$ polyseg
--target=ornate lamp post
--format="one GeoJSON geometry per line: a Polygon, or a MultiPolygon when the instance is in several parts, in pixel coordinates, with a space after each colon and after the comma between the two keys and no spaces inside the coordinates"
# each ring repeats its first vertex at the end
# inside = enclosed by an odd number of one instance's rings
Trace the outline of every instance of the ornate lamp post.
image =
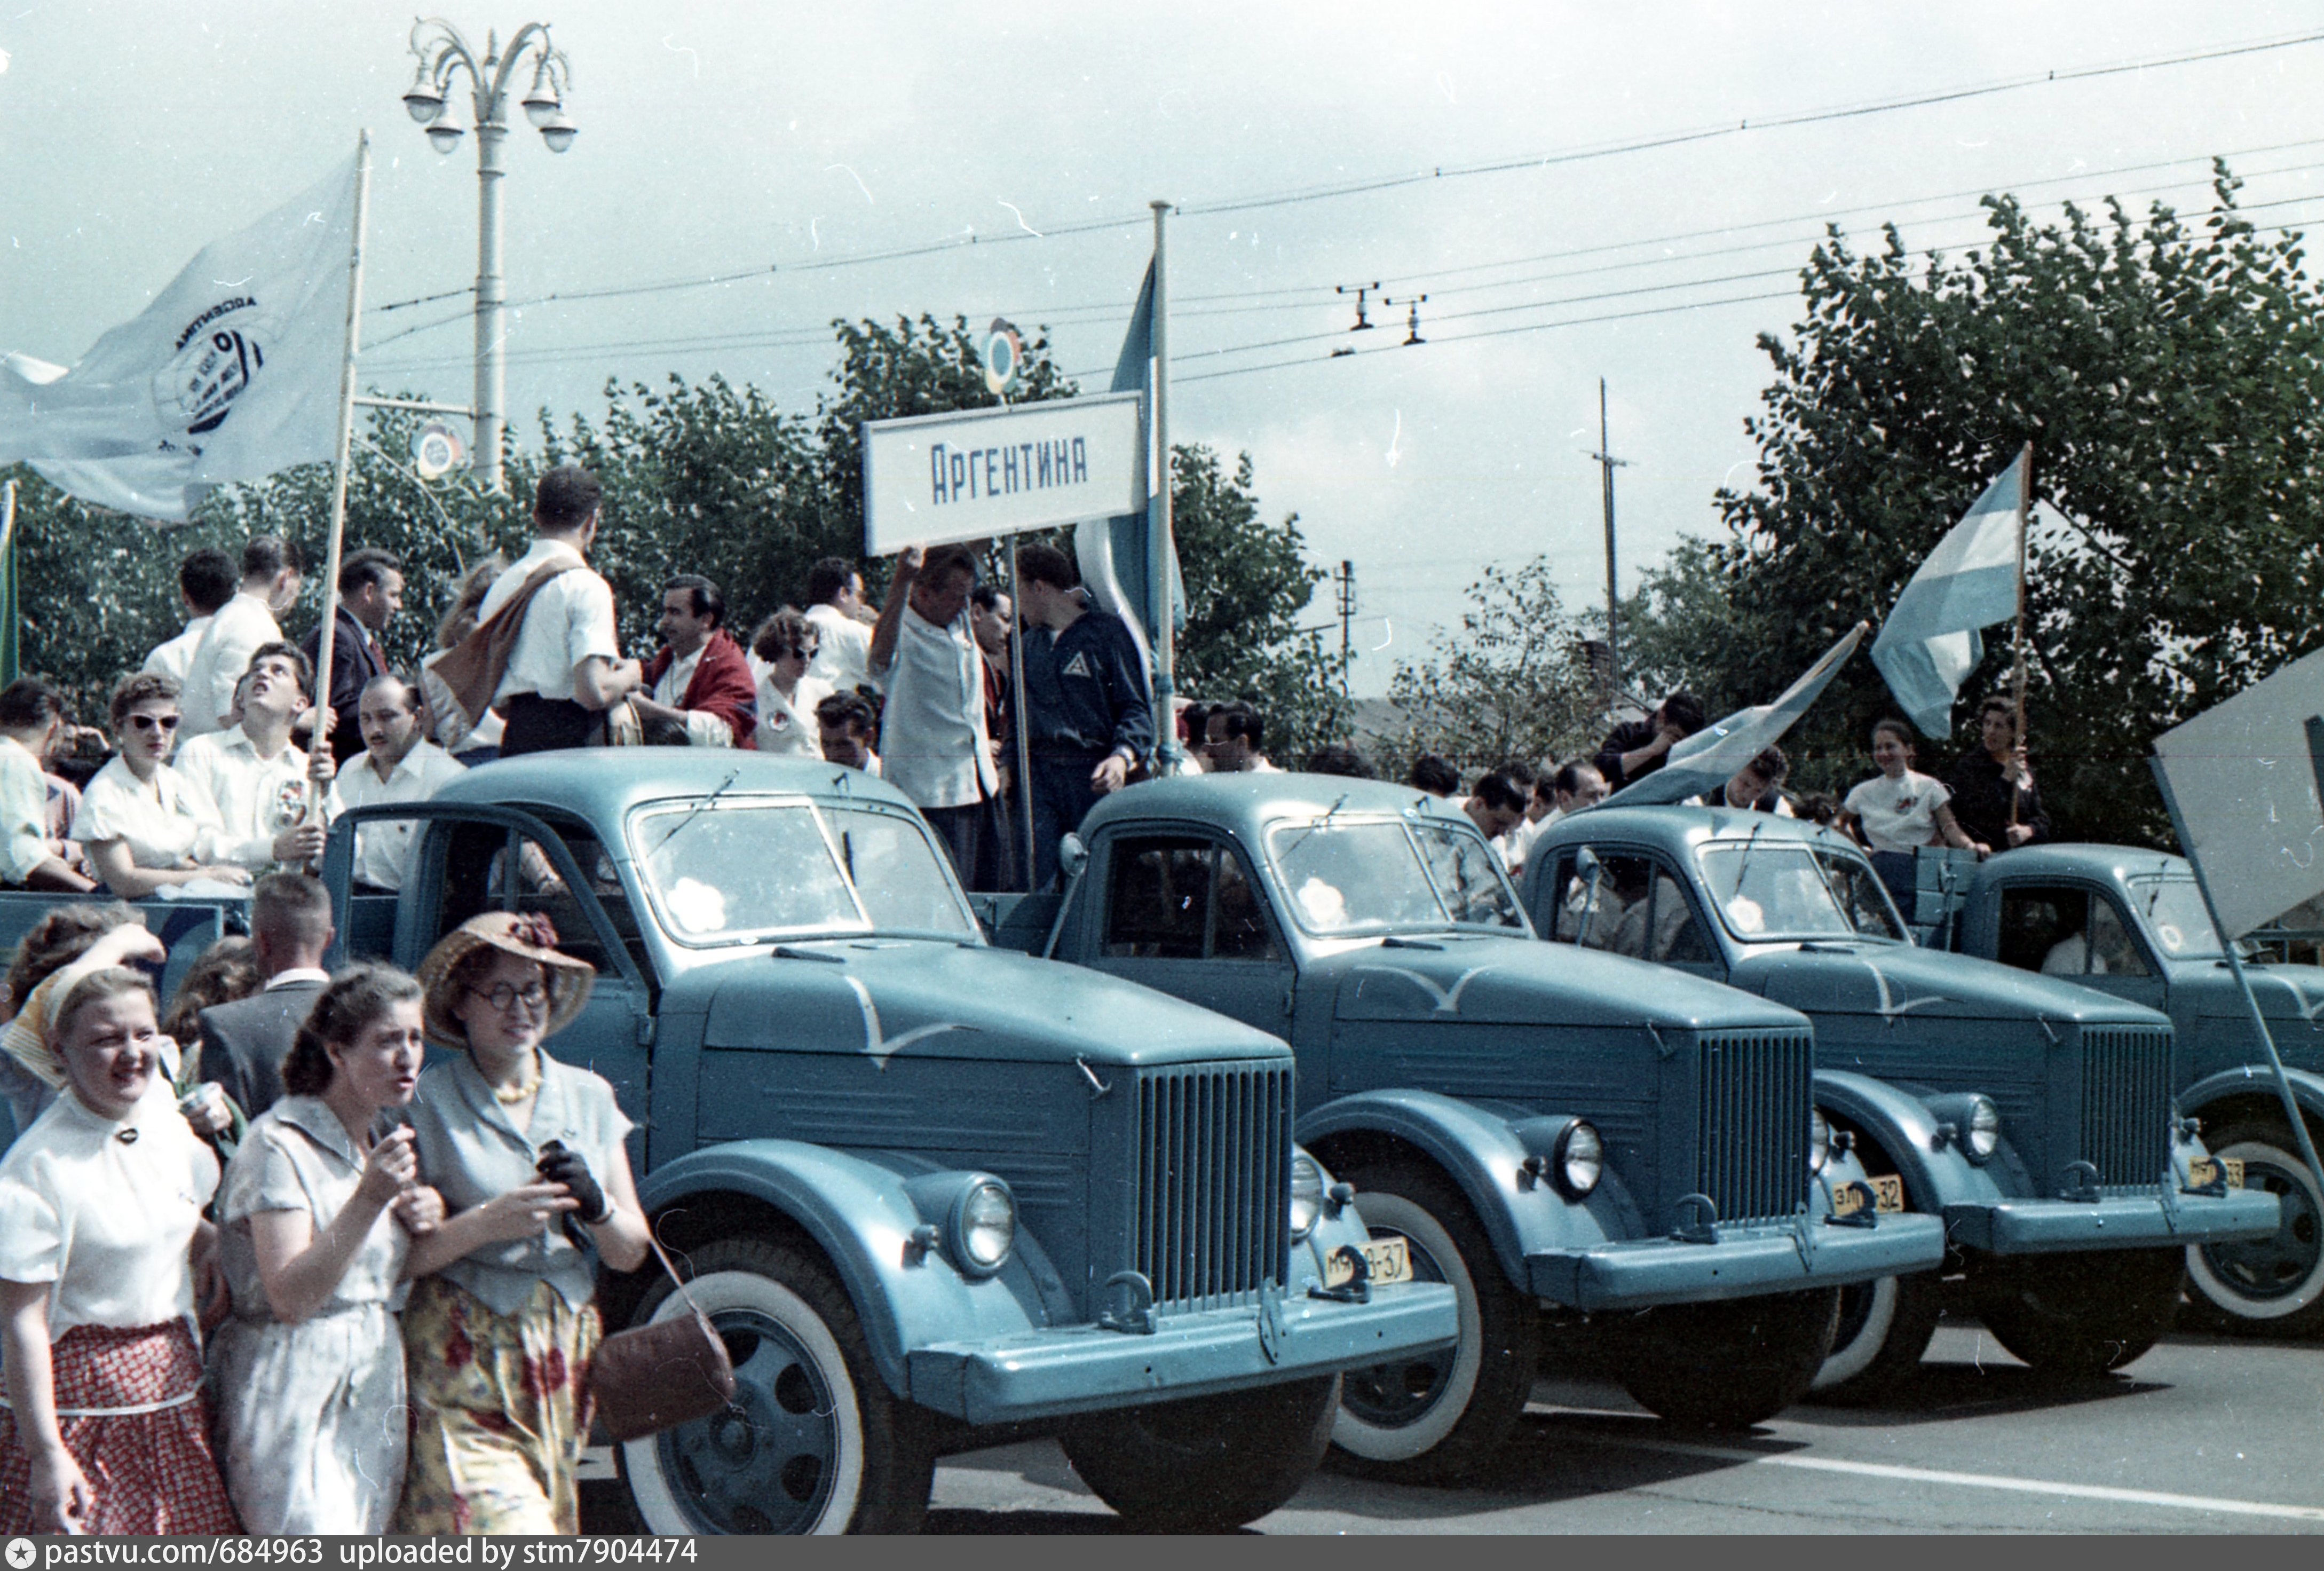
{"type": "Polygon", "coordinates": [[[504,419],[503,308],[500,193],[509,91],[520,67],[529,60],[534,70],[521,106],[552,152],[562,153],[571,145],[578,128],[564,111],[565,96],[570,89],[569,61],[553,44],[545,23],[526,23],[503,50],[493,32],[480,60],[456,29],[440,18],[415,22],[410,46],[418,62],[415,79],[401,100],[439,154],[450,154],[466,133],[449,97],[456,73],[466,70],[472,86],[471,101],[479,159],[479,269],[475,290],[475,471],[488,489],[501,488],[504,419]]]}

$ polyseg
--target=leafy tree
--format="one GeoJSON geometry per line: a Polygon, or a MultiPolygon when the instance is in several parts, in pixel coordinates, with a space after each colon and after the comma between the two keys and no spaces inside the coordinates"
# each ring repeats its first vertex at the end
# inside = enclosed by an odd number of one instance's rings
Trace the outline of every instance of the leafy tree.
{"type": "MultiPolygon", "coordinates": [[[[2029,553],[2030,733],[2037,776],[2062,834],[2161,842],[2168,832],[2143,760],[2149,738],[2314,647],[2324,570],[2324,515],[2317,495],[2324,428],[2324,313],[2295,236],[2265,239],[2236,208],[2236,181],[2219,165],[2212,211],[2197,224],[2156,203],[2141,220],[2110,201],[2102,218],[2070,207],[2059,226],[2036,226],[2012,197],[1987,198],[1989,243],[1960,257],[1915,260],[1893,226],[1879,253],[1857,256],[1834,232],[1803,272],[1804,313],[1789,339],[1761,337],[1776,374],[1748,430],[1760,445],[1757,485],[1717,495],[1730,537],[1682,559],[1658,585],[1673,642],[1664,655],[1713,697],[1735,701],[1769,697],[1857,619],[1884,615],[1916,566],[2024,441],[2034,445],[2034,490],[2073,524],[2036,532],[2029,553]],[[1727,587],[1725,611],[1682,624],[1714,563],[1727,587]]],[[[1840,784],[1865,772],[1863,734],[1892,704],[1868,661],[1853,661],[1803,728],[1803,739],[1840,784]]],[[[1976,699],[2006,686],[2011,639],[2003,628],[1957,707],[1966,745],[1976,699]]]]}
{"type": "Polygon", "coordinates": [[[1466,592],[1469,604],[1458,631],[1434,633],[1425,659],[1397,663],[1388,696],[1407,720],[1401,744],[1406,761],[1433,752],[1466,770],[1483,770],[1512,759],[1572,758],[1595,745],[1604,710],[1600,684],[1579,649],[1580,627],[1564,611],[1546,558],[1536,557],[1514,571],[1489,565],[1466,592]]]}

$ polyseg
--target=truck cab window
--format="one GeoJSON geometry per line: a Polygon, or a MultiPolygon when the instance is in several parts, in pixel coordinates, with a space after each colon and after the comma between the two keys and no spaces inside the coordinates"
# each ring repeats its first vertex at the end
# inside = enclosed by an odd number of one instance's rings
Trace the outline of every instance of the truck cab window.
{"type": "Polygon", "coordinates": [[[2088,971],[2088,929],[2090,906],[2089,892],[2078,887],[2015,886],[2005,889],[2001,894],[2000,929],[1997,957],[2005,964],[2024,970],[2053,975],[2082,975],[2088,971]]]}
{"type": "Polygon", "coordinates": [[[1142,837],[1117,843],[1111,856],[1112,879],[1104,953],[1114,958],[1219,958],[1275,962],[1282,958],[1259,893],[1235,851],[1204,837],[1142,837]]]}
{"type": "MultiPolygon", "coordinates": [[[[1646,856],[1607,855],[1583,860],[1563,855],[1554,872],[1554,921],[1550,924],[1554,939],[1644,958],[1652,934],[1654,866],[1646,856]]],[[[1687,915],[1683,898],[1675,909],[1687,915]]]]}

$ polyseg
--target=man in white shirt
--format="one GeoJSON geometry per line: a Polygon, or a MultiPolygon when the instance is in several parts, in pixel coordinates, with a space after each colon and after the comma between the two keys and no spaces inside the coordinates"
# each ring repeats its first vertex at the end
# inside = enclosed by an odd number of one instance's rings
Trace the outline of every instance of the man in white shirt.
{"type": "Polygon", "coordinates": [[[479,631],[486,631],[498,615],[523,595],[512,648],[491,698],[506,721],[500,756],[586,745],[603,726],[604,711],[643,687],[641,665],[621,657],[611,587],[586,563],[597,533],[602,487],[594,473],[568,464],[545,473],[536,488],[534,547],[500,575],[478,608],[479,631]]]}
{"type": "Polygon", "coordinates": [[[1738,770],[1724,786],[1696,799],[1702,805],[1765,812],[1780,817],[1796,816],[1780,790],[1788,772],[1788,760],[1779,746],[1771,744],[1738,770]]]}
{"type": "Polygon", "coordinates": [[[171,676],[183,684],[200,643],[217,613],[237,590],[237,574],[234,559],[215,548],[202,548],[183,559],[179,570],[180,596],[189,615],[182,633],[154,648],[142,666],[143,670],[171,676]]]}
{"type": "Polygon", "coordinates": [[[757,722],[757,676],[742,649],[724,629],[725,602],[714,582],[699,575],[680,574],[665,584],[659,629],[666,642],[643,669],[644,688],[632,698],[650,742],[676,745],[749,748],[757,722]]]}
{"type": "Polygon", "coordinates": [[[1283,772],[1264,754],[1264,716],[1248,702],[1238,700],[1214,706],[1208,713],[1205,722],[1204,748],[1211,772],[1283,772]]]}
{"type": "MultiPolygon", "coordinates": [[[[870,668],[872,630],[863,596],[863,579],[852,562],[835,556],[817,561],[809,571],[806,597],[809,603],[805,615],[819,633],[818,653],[806,674],[840,692],[853,691],[859,686],[880,686],[870,668]]],[[[891,589],[891,599],[901,592],[891,589]]]]}
{"type": "MultiPolygon", "coordinates": [[[[362,690],[357,714],[366,749],[337,775],[326,808],[327,818],[334,820],[348,809],[428,799],[444,783],[464,772],[466,768],[424,737],[420,694],[396,676],[374,677],[362,690]]],[[[357,893],[391,893],[401,891],[414,833],[410,820],[371,825],[357,830],[353,874],[357,893]]]]}
{"type": "Polygon", "coordinates": [[[180,746],[174,769],[204,790],[216,804],[224,825],[205,858],[258,872],[274,864],[296,867],[319,857],[325,844],[325,827],[308,809],[309,755],[290,743],[292,722],[309,707],[305,687],[312,673],[302,652],[290,644],[278,642],[259,648],[251,661],[241,723],[233,729],[196,737],[180,746]]]}
{"type": "Polygon", "coordinates": [[[13,888],[89,892],[97,887],[95,881],[74,872],[64,860],[50,833],[47,784],[42,762],[65,724],[63,699],[56,689],[37,679],[23,678],[0,689],[0,879],[13,888]]]}
{"type": "Polygon", "coordinates": [[[189,661],[181,698],[181,741],[224,729],[223,720],[233,702],[235,687],[261,646],[284,642],[276,619],[296,604],[302,581],[297,550],[277,535],[254,536],[243,548],[241,587],[217,612],[189,661]]]}
{"type": "Polygon", "coordinates": [[[915,803],[946,846],[964,888],[975,878],[980,847],[997,793],[997,780],[987,734],[982,660],[967,612],[976,577],[974,556],[964,546],[947,545],[925,553],[916,546],[903,551],[870,650],[870,670],[888,684],[879,746],[885,777],[915,803]]]}

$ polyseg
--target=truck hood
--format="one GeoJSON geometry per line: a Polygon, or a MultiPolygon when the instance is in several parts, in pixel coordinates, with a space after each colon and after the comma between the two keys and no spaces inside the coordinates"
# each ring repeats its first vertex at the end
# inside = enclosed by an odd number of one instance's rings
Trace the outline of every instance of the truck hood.
{"type": "Polygon", "coordinates": [[[871,1056],[884,1065],[893,1057],[1145,1067],[1197,1060],[1289,1058],[1282,1040],[1152,990],[1093,971],[1006,951],[931,940],[832,940],[788,947],[788,954],[760,952],[695,973],[709,988],[704,1042],[709,1048],[871,1056]]]}
{"type": "Polygon", "coordinates": [[[2080,985],[1975,957],[1903,945],[1819,943],[1757,952],[1738,962],[1730,974],[1734,984],[1815,1016],[1829,1014],[1877,1015],[1893,1021],[1908,1016],[1961,1020],[2067,1021],[2158,1026],[2169,1023],[2162,1013],[2080,985]]]}
{"type": "Polygon", "coordinates": [[[1531,939],[1448,935],[1385,946],[1369,945],[1327,956],[1311,970],[1334,985],[1336,1018],[1345,1020],[1582,1027],[1665,1027],[1701,1030],[1799,1030],[1807,1023],[1791,1011],[1690,974],[1620,956],[1531,939]]]}

